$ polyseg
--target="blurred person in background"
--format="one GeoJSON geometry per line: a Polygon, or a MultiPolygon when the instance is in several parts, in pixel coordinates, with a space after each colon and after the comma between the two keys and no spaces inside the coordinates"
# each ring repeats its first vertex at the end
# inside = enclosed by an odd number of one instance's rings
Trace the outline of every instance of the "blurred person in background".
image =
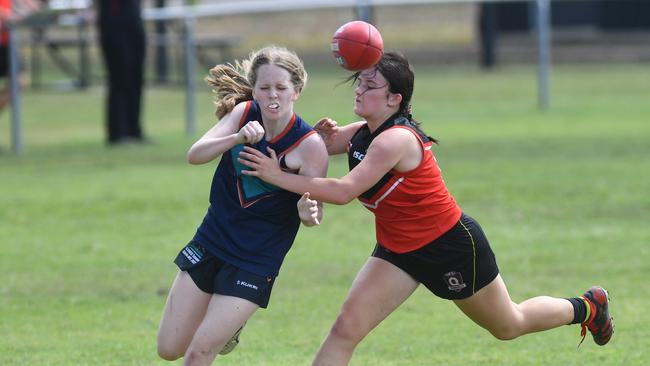
{"type": "Polygon", "coordinates": [[[145,51],[145,31],[141,14],[141,5],[140,0],[98,0],[98,27],[101,48],[106,70],[108,88],[105,107],[105,120],[108,144],[113,145],[127,143],[140,143],[145,141],[141,124],[141,113],[145,51]]]}
{"type": "MultiPolygon", "coordinates": [[[[4,78],[4,83],[0,91],[0,112],[9,104],[10,100],[11,83],[10,76],[10,68],[9,41],[10,43],[9,23],[15,23],[20,21],[31,14],[38,11],[41,7],[40,2],[33,0],[13,0],[13,5],[11,0],[0,0],[0,78],[4,78]]],[[[22,88],[25,83],[24,77],[21,71],[19,82],[22,88]]]]}

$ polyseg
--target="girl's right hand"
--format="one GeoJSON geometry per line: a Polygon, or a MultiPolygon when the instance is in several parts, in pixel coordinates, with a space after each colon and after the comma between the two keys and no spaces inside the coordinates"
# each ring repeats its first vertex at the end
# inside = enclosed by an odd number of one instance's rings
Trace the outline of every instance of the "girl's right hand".
{"type": "Polygon", "coordinates": [[[255,143],[260,141],[264,136],[265,131],[261,125],[258,121],[250,121],[240,129],[237,134],[237,141],[240,143],[255,143]]]}
{"type": "Polygon", "coordinates": [[[314,129],[321,137],[325,143],[327,147],[331,146],[338,131],[338,127],[337,122],[328,117],[324,117],[315,124],[314,129]]]}
{"type": "Polygon", "coordinates": [[[297,203],[298,212],[301,220],[305,226],[315,226],[320,225],[318,217],[319,213],[318,202],[315,200],[310,199],[310,194],[311,193],[307,192],[302,195],[300,199],[297,203]]]}

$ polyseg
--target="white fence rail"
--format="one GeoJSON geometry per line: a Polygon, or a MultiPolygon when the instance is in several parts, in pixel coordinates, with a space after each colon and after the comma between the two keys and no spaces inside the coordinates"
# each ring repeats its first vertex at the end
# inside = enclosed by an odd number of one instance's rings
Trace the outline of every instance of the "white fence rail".
{"type": "Polygon", "coordinates": [[[285,0],[265,1],[257,0],[220,3],[189,6],[178,6],[155,9],[151,8],[143,10],[143,19],[148,20],[159,20],[182,19],[184,23],[184,57],[186,88],[186,130],[188,134],[196,134],[195,95],[195,81],[193,77],[195,70],[195,62],[192,56],[195,54],[194,33],[196,18],[258,13],[283,12],[317,9],[340,8],[358,8],[395,5],[441,4],[460,3],[503,2],[536,2],[538,46],[538,107],[545,111],[549,105],[550,36],[550,0],[285,0]]]}
{"type": "MultiPolygon", "coordinates": [[[[191,135],[196,134],[195,75],[196,49],[194,39],[194,29],[197,18],[208,17],[216,17],[240,14],[283,12],[316,9],[341,8],[354,8],[361,10],[373,7],[396,5],[402,6],[408,5],[495,2],[536,2],[538,53],[538,105],[543,110],[547,109],[549,104],[550,33],[550,0],[245,0],[210,4],[143,9],[142,14],[143,19],[148,21],[163,20],[183,20],[184,28],[183,37],[185,49],[183,53],[184,57],[186,89],[185,108],[186,132],[191,135]]],[[[18,53],[19,41],[12,30],[10,50],[10,68],[12,84],[11,95],[12,150],[19,154],[23,149],[21,119],[20,91],[16,83],[20,69],[18,53]]],[[[87,0],[74,0],[76,4],[87,0]]]]}

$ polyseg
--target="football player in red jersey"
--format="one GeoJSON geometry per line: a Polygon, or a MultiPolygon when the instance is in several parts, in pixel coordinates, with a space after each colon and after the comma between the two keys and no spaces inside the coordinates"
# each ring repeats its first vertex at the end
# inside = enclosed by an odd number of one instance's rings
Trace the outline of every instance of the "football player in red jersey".
{"type": "Polygon", "coordinates": [[[253,170],[243,172],[299,194],[309,193],[312,199],[337,204],[345,204],[356,198],[375,215],[377,243],[372,254],[357,275],[335,322],[314,360],[314,365],[347,365],[358,343],[401,304],[422,284],[439,297],[452,300],[463,313],[498,339],[509,340],[525,334],[554,328],[568,324],[582,324],[582,336],[588,328],[596,343],[604,346],[613,334],[613,323],[608,311],[608,294],[602,287],[594,286],[581,296],[567,299],[539,296],[517,303],[513,302],[498,269],[494,255],[478,222],[462,212],[446,187],[431,148],[437,141],[424,133],[411,115],[411,100],[414,82],[414,73],[408,61],[400,54],[386,52],[376,66],[354,74],[350,80],[356,81],[354,112],[364,120],[340,127],[331,119],[323,119],[315,126],[326,142],[330,154],[348,153],[349,173],[340,179],[291,176],[280,170],[272,152],[270,158],[249,147],[240,154],[240,161],[253,170]]]}

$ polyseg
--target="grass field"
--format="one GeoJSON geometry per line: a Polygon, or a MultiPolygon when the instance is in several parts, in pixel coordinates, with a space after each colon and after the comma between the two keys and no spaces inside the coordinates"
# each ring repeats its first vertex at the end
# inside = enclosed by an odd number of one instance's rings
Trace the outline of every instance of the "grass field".
{"type": "MultiPolygon", "coordinates": [[[[464,317],[450,302],[439,300],[421,288],[359,346],[351,365],[650,365],[648,295],[650,228],[650,66],[641,64],[556,66],[553,71],[551,109],[546,112],[537,111],[535,68],[509,66],[490,73],[482,73],[471,67],[418,67],[414,113],[429,133],[442,141],[436,152],[448,186],[465,211],[480,221],[495,250],[502,274],[515,301],[542,294],[561,297],[578,295],[594,283],[610,289],[617,328],[612,342],[602,349],[588,339],[579,349],[579,326],[564,327],[502,343],[464,317]]],[[[151,88],[146,92],[145,125],[153,144],[108,149],[103,143],[101,87],[84,91],[61,94],[28,92],[23,96],[26,152],[18,157],[9,152],[7,112],[0,119],[0,365],[169,365],[156,357],[155,336],[166,293],[177,270],[171,260],[193,234],[205,212],[214,164],[191,166],[185,162],[185,152],[195,138],[184,135],[183,91],[151,88]]],[[[268,310],[258,312],[247,325],[238,349],[215,363],[226,365],[308,365],[336,315],[354,276],[374,245],[373,218],[357,203],[346,206],[326,206],[326,217],[320,228],[303,228],[279,276],[268,310]]],[[[351,88],[334,84],[345,76],[339,69],[311,70],[311,79],[296,109],[310,121],[328,114],[343,122],[351,119],[351,88]]],[[[198,114],[202,133],[214,122],[209,94],[201,91],[198,114]]],[[[330,176],[339,176],[345,172],[344,158],[332,158],[330,176]]]]}

